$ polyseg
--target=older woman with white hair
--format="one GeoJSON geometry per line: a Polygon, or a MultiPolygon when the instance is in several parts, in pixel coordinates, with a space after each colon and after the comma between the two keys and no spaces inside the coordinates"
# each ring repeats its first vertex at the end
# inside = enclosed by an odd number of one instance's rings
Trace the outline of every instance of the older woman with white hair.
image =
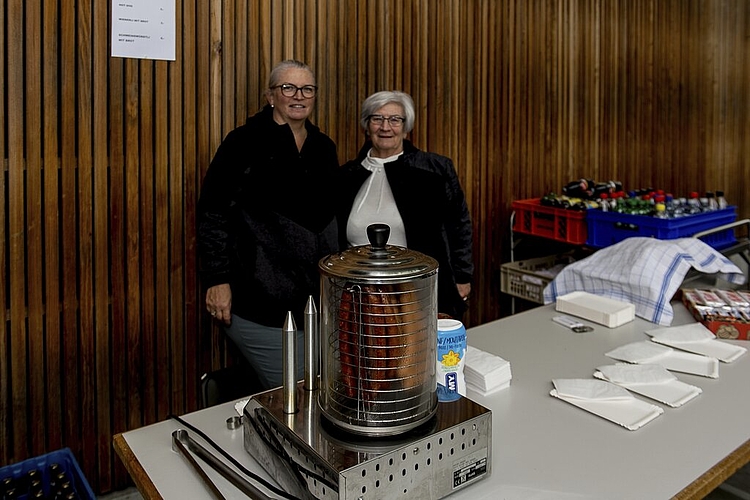
{"type": "Polygon", "coordinates": [[[413,128],[415,120],[414,102],[408,94],[398,91],[381,91],[370,96],[362,103],[360,123],[368,139],[357,158],[346,163],[342,170],[343,202],[339,217],[341,243],[352,246],[368,244],[366,226],[375,223],[386,223],[391,229],[389,243],[419,251],[436,259],[439,265],[438,280],[438,312],[459,319],[466,310],[473,274],[472,247],[472,227],[467,204],[452,161],[444,156],[419,150],[406,138],[413,128]]]}

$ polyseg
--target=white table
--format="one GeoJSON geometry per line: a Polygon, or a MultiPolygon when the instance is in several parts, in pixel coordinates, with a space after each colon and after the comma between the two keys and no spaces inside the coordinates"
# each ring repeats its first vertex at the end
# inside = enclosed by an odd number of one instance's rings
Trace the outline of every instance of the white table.
{"type": "MultiPolygon", "coordinates": [[[[703,388],[703,394],[677,409],[662,405],[665,413],[639,430],[631,431],[549,396],[552,378],[590,378],[597,366],[616,362],[604,355],[609,349],[648,337],[642,332],[656,326],[640,319],[613,330],[597,325],[592,333],[578,334],[552,322],[553,306],[547,306],[469,329],[468,344],[510,360],[513,378],[510,388],[487,397],[469,393],[469,397],[492,410],[492,475],[452,495],[450,499],[628,499],[701,498],[750,460],[750,353],[732,364],[721,364],[719,380],[677,373],[678,379],[703,388]]],[[[145,498],[183,499],[209,497],[208,492],[181,456],[171,450],[171,432],[181,426],[173,419],[115,436],[115,448],[145,498]]],[[[246,466],[267,476],[242,447],[242,430],[229,431],[224,421],[234,414],[234,402],[188,414],[183,418],[202,429],[246,466]]],[[[245,498],[216,474],[211,475],[227,498],[245,498]]],[[[675,325],[693,321],[683,306],[675,303],[675,325]]],[[[750,343],[735,341],[747,347],[750,343]]]]}

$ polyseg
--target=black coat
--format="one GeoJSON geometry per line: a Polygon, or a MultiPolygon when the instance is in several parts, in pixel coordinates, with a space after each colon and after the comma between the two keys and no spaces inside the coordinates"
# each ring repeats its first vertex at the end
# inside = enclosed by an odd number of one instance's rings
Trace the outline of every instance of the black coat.
{"type": "MultiPolygon", "coordinates": [[[[385,171],[398,209],[404,223],[407,242],[410,249],[419,251],[436,259],[439,265],[438,278],[438,311],[459,319],[467,308],[456,288],[457,283],[471,283],[474,269],[472,257],[472,225],[465,197],[452,162],[449,158],[437,154],[420,151],[410,141],[404,141],[404,153],[395,161],[385,164],[385,171]]],[[[361,186],[371,173],[360,164],[371,147],[368,142],[361,150],[357,159],[347,162],[341,171],[342,201],[338,214],[339,224],[339,237],[342,248],[346,246],[346,226],[353,202],[361,186]]]]}
{"type": "Polygon", "coordinates": [[[287,312],[292,310],[299,328],[303,326],[303,312],[309,294],[318,299],[320,278],[317,265],[321,258],[339,250],[335,210],[336,189],[334,183],[338,169],[336,147],[332,140],[308,121],[306,125],[308,136],[301,151],[297,150],[294,136],[289,126],[275,124],[270,106],[247,120],[246,124],[230,132],[217,150],[205,177],[198,206],[198,236],[202,283],[205,288],[229,282],[232,290],[232,312],[245,319],[267,326],[282,326],[287,312]]]}

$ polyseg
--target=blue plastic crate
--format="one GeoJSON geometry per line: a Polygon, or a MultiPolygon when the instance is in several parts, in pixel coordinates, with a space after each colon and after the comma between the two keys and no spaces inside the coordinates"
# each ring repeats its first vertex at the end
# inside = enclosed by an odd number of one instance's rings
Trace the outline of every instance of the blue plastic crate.
{"type": "MultiPolygon", "coordinates": [[[[729,207],[724,209],[671,219],[664,219],[643,215],[634,215],[594,210],[587,211],[587,245],[596,248],[603,248],[619,242],[630,237],[650,237],[666,240],[692,236],[697,233],[731,223],[736,220],[736,207],[729,207]]],[[[736,243],[734,228],[715,232],[700,239],[719,251],[736,243]]]]}
{"type": "Polygon", "coordinates": [[[66,473],[78,497],[83,500],[97,500],[88,482],[84,476],[74,456],[69,448],[65,448],[0,468],[0,481],[8,477],[12,478],[22,494],[20,500],[29,499],[27,481],[28,472],[36,469],[41,475],[42,488],[46,496],[50,497],[52,475],[49,468],[53,464],[59,464],[61,470],[66,473]]]}

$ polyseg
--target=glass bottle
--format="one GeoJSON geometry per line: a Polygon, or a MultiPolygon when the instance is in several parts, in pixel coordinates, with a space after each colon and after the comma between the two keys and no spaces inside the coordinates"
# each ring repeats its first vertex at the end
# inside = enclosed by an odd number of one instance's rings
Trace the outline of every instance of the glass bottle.
{"type": "Polygon", "coordinates": [[[664,219],[668,218],[665,205],[664,203],[656,203],[655,208],[655,212],[654,216],[657,218],[664,219]]]}
{"type": "Polygon", "coordinates": [[[708,191],[705,196],[707,201],[706,204],[707,210],[712,211],[718,210],[719,207],[717,201],[713,192],[709,191],[708,191]]]}
{"type": "Polygon", "coordinates": [[[720,190],[716,190],[716,199],[718,207],[721,210],[728,208],[728,204],[724,196],[724,192],[720,190]]]}

